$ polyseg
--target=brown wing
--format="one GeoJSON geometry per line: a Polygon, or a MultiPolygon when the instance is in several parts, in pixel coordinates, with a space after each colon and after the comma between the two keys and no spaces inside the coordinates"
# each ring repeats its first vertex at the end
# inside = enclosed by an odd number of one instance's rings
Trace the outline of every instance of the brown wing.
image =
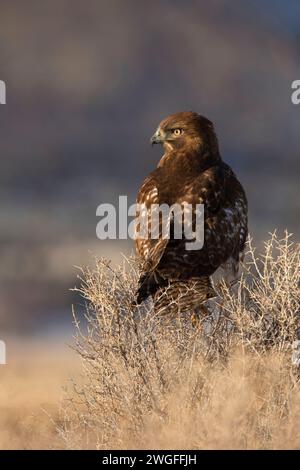
{"type": "Polygon", "coordinates": [[[158,184],[154,177],[150,176],[146,178],[139,191],[137,199],[137,203],[140,207],[137,211],[137,215],[138,221],[136,227],[136,250],[139,256],[144,260],[148,270],[152,270],[155,269],[161,258],[169,240],[161,237],[161,218],[157,217],[152,217],[155,210],[155,205],[159,205],[158,184]],[[159,239],[153,239],[151,235],[156,232],[158,235],[159,239]],[[154,221],[158,222],[158,227],[155,226],[154,221]]]}
{"type": "Polygon", "coordinates": [[[231,256],[238,260],[239,254],[243,249],[247,233],[247,202],[243,189],[233,173],[227,165],[211,168],[196,178],[188,185],[184,189],[180,202],[187,202],[191,204],[203,203],[205,208],[204,225],[204,245],[202,249],[195,251],[186,251],[185,244],[187,240],[170,240],[157,268],[161,275],[170,279],[186,279],[197,276],[210,275],[231,256]]]}
{"type": "Polygon", "coordinates": [[[199,262],[207,266],[209,270],[215,270],[231,256],[236,257],[243,248],[244,244],[242,238],[247,226],[247,204],[244,192],[242,187],[232,171],[227,165],[222,165],[215,171],[212,170],[204,173],[202,178],[198,178],[195,182],[194,189],[197,194],[197,185],[204,186],[205,197],[204,195],[205,213],[205,243],[203,249],[199,254],[199,262]]]}
{"type": "Polygon", "coordinates": [[[142,271],[139,282],[137,301],[139,303],[157,290],[158,286],[165,286],[165,282],[155,271],[164,253],[169,241],[167,238],[162,238],[161,217],[153,218],[153,207],[160,204],[158,189],[158,185],[155,177],[149,176],[144,181],[139,191],[137,199],[138,208],[137,211],[136,237],[136,251],[143,261],[142,271]],[[157,240],[152,238],[152,234],[156,232],[158,236],[157,240]],[[154,219],[159,224],[155,227],[154,219]]]}
{"type": "MultiPolygon", "coordinates": [[[[224,164],[210,168],[191,180],[187,181],[178,194],[176,202],[183,205],[186,203],[190,204],[195,208],[196,204],[203,203],[205,208],[204,227],[204,245],[202,249],[189,251],[186,248],[187,239],[164,239],[152,240],[150,234],[150,223],[147,227],[148,239],[138,239],[136,243],[138,252],[145,261],[145,267],[140,279],[139,293],[138,300],[142,300],[159,289],[173,282],[209,276],[215,272],[217,268],[226,262],[231,257],[238,260],[239,254],[243,249],[247,233],[247,201],[242,187],[229,167],[224,164]]],[[[159,204],[160,200],[158,187],[158,183],[152,175],[146,179],[139,192],[138,201],[144,204],[145,212],[148,216],[152,204],[159,204]]]]}

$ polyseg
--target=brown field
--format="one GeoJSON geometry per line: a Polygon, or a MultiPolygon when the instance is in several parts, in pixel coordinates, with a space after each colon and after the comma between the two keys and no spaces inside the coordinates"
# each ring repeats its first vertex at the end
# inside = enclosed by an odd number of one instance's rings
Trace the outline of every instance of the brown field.
{"type": "MultiPolygon", "coordinates": [[[[296,389],[291,389],[284,359],[281,355],[259,358],[245,355],[239,350],[232,357],[227,367],[219,370],[210,370],[206,364],[197,364],[198,371],[202,373],[207,381],[205,394],[212,394],[203,408],[198,405],[193,409],[192,403],[186,400],[188,391],[185,384],[179,382],[177,387],[166,397],[164,405],[169,415],[167,420],[155,412],[145,418],[145,429],[137,441],[133,440],[130,431],[126,434],[126,423],[123,430],[122,443],[117,442],[110,447],[163,448],[237,449],[266,448],[300,449],[300,392],[296,389]]],[[[39,358],[28,368],[23,358],[16,356],[18,362],[2,371],[0,429],[0,449],[43,449],[86,448],[101,447],[92,435],[93,446],[88,439],[80,434],[80,442],[74,435],[74,428],[65,442],[57,430],[57,426],[64,426],[59,405],[62,397],[62,384],[66,382],[70,374],[78,375],[78,362],[72,358],[60,362],[51,356],[42,346],[32,347],[25,346],[25,350],[38,353],[39,358]]]]}
{"type": "Polygon", "coordinates": [[[28,449],[61,448],[63,444],[57,432],[56,427],[59,422],[59,414],[60,402],[63,396],[63,386],[67,384],[69,377],[77,376],[80,363],[71,350],[60,341],[55,342],[54,340],[45,342],[8,337],[6,341],[7,351],[7,364],[0,366],[1,381],[0,386],[0,449],[28,449]]]}
{"type": "Polygon", "coordinates": [[[274,235],[266,244],[264,253],[257,257],[251,246],[241,279],[234,288],[219,284],[220,297],[208,305],[212,315],[193,325],[188,317],[174,318],[155,315],[150,304],[140,310],[132,310],[137,274],[135,263],[130,261],[124,266],[114,270],[103,260],[97,260],[95,268],[83,268],[80,291],[87,302],[88,329],[82,331],[78,323],[75,344],[77,355],[62,345],[8,342],[8,364],[1,367],[2,378],[1,383],[0,448],[52,448],[83,449],[87,448],[234,449],[300,449],[300,408],[299,361],[295,355],[295,340],[299,338],[299,292],[300,248],[287,236],[280,240],[274,235]],[[62,401],[62,385],[67,385],[69,376],[73,378],[62,401]]]}

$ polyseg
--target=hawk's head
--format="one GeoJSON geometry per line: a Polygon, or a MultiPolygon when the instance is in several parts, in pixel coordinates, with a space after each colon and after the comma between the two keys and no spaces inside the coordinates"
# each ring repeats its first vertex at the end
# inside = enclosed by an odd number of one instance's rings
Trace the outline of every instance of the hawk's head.
{"type": "Polygon", "coordinates": [[[217,139],[212,122],[206,118],[194,112],[181,112],[169,116],[160,123],[157,130],[151,139],[151,144],[163,144],[166,152],[173,150],[182,149],[188,151],[190,150],[203,153],[208,150],[213,153],[218,153],[218,144],[217,139]]]}

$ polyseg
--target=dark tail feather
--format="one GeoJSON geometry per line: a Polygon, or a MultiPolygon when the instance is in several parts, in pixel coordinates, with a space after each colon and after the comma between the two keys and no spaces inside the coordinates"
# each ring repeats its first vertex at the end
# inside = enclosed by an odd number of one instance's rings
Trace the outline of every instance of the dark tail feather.
{"type": "Polygon", "coordinates": [[[147,273],[142,275],[139,280],[139,285],[138,287],[136,300],[138,305],[145,300],[150,296],[154,296],[158,289],[163,287],[167,285],[167,281],[165,280],[154,272],[150,272],[152,273],[147,273]]]}
{"type": "Polygon", "coordinates": [[[208,276],[204,276],[196,279],[191,279],[184,281],[176,281],[170,282],[167,289],[160,289],[158,290],[154,299],[154,307],[157,312],[164,313],[178,313],[189,312],[191,313],[198,308],[207,300],[217,295],[208,276]]]}

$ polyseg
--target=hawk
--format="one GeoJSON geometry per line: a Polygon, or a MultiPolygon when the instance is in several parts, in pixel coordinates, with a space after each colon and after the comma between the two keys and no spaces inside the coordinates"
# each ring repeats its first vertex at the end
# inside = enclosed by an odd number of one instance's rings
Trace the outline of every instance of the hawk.
{"type": "Polygon", "coordinates": [[[210,278],[219,267],[225,267],[236,275],[247,236],[247,201],[244,189],[229,166],[221,158],[216,134],[212,122],[203,116],[193,112],[181,112],[172,115],[163,120],[151,140],[152,144],[163,144],[164,153],[157,166],[144,181],[138,193],[137,202],[148,218],[147,237],[138,235],[139,224],[137,224],[136,250],[143,262],[142,272],[140,276],[137,297],[138,305],[151,295],[156,309],[161,310],[194,312],[204,301],[216,295],[210,278]],[[194,212],[197,204],[204,204],[204,243],[201,249],[187,250],[185,236],[179,239],[172,236],[172,229],[175,218],[169,217],[170,235],[167,239],[161,233],[161,218],[159,224],[159,236],[154,239],[150,235],[152,206],[163,204],[179,204],[183,206],[188,203],[194,212]]]}

